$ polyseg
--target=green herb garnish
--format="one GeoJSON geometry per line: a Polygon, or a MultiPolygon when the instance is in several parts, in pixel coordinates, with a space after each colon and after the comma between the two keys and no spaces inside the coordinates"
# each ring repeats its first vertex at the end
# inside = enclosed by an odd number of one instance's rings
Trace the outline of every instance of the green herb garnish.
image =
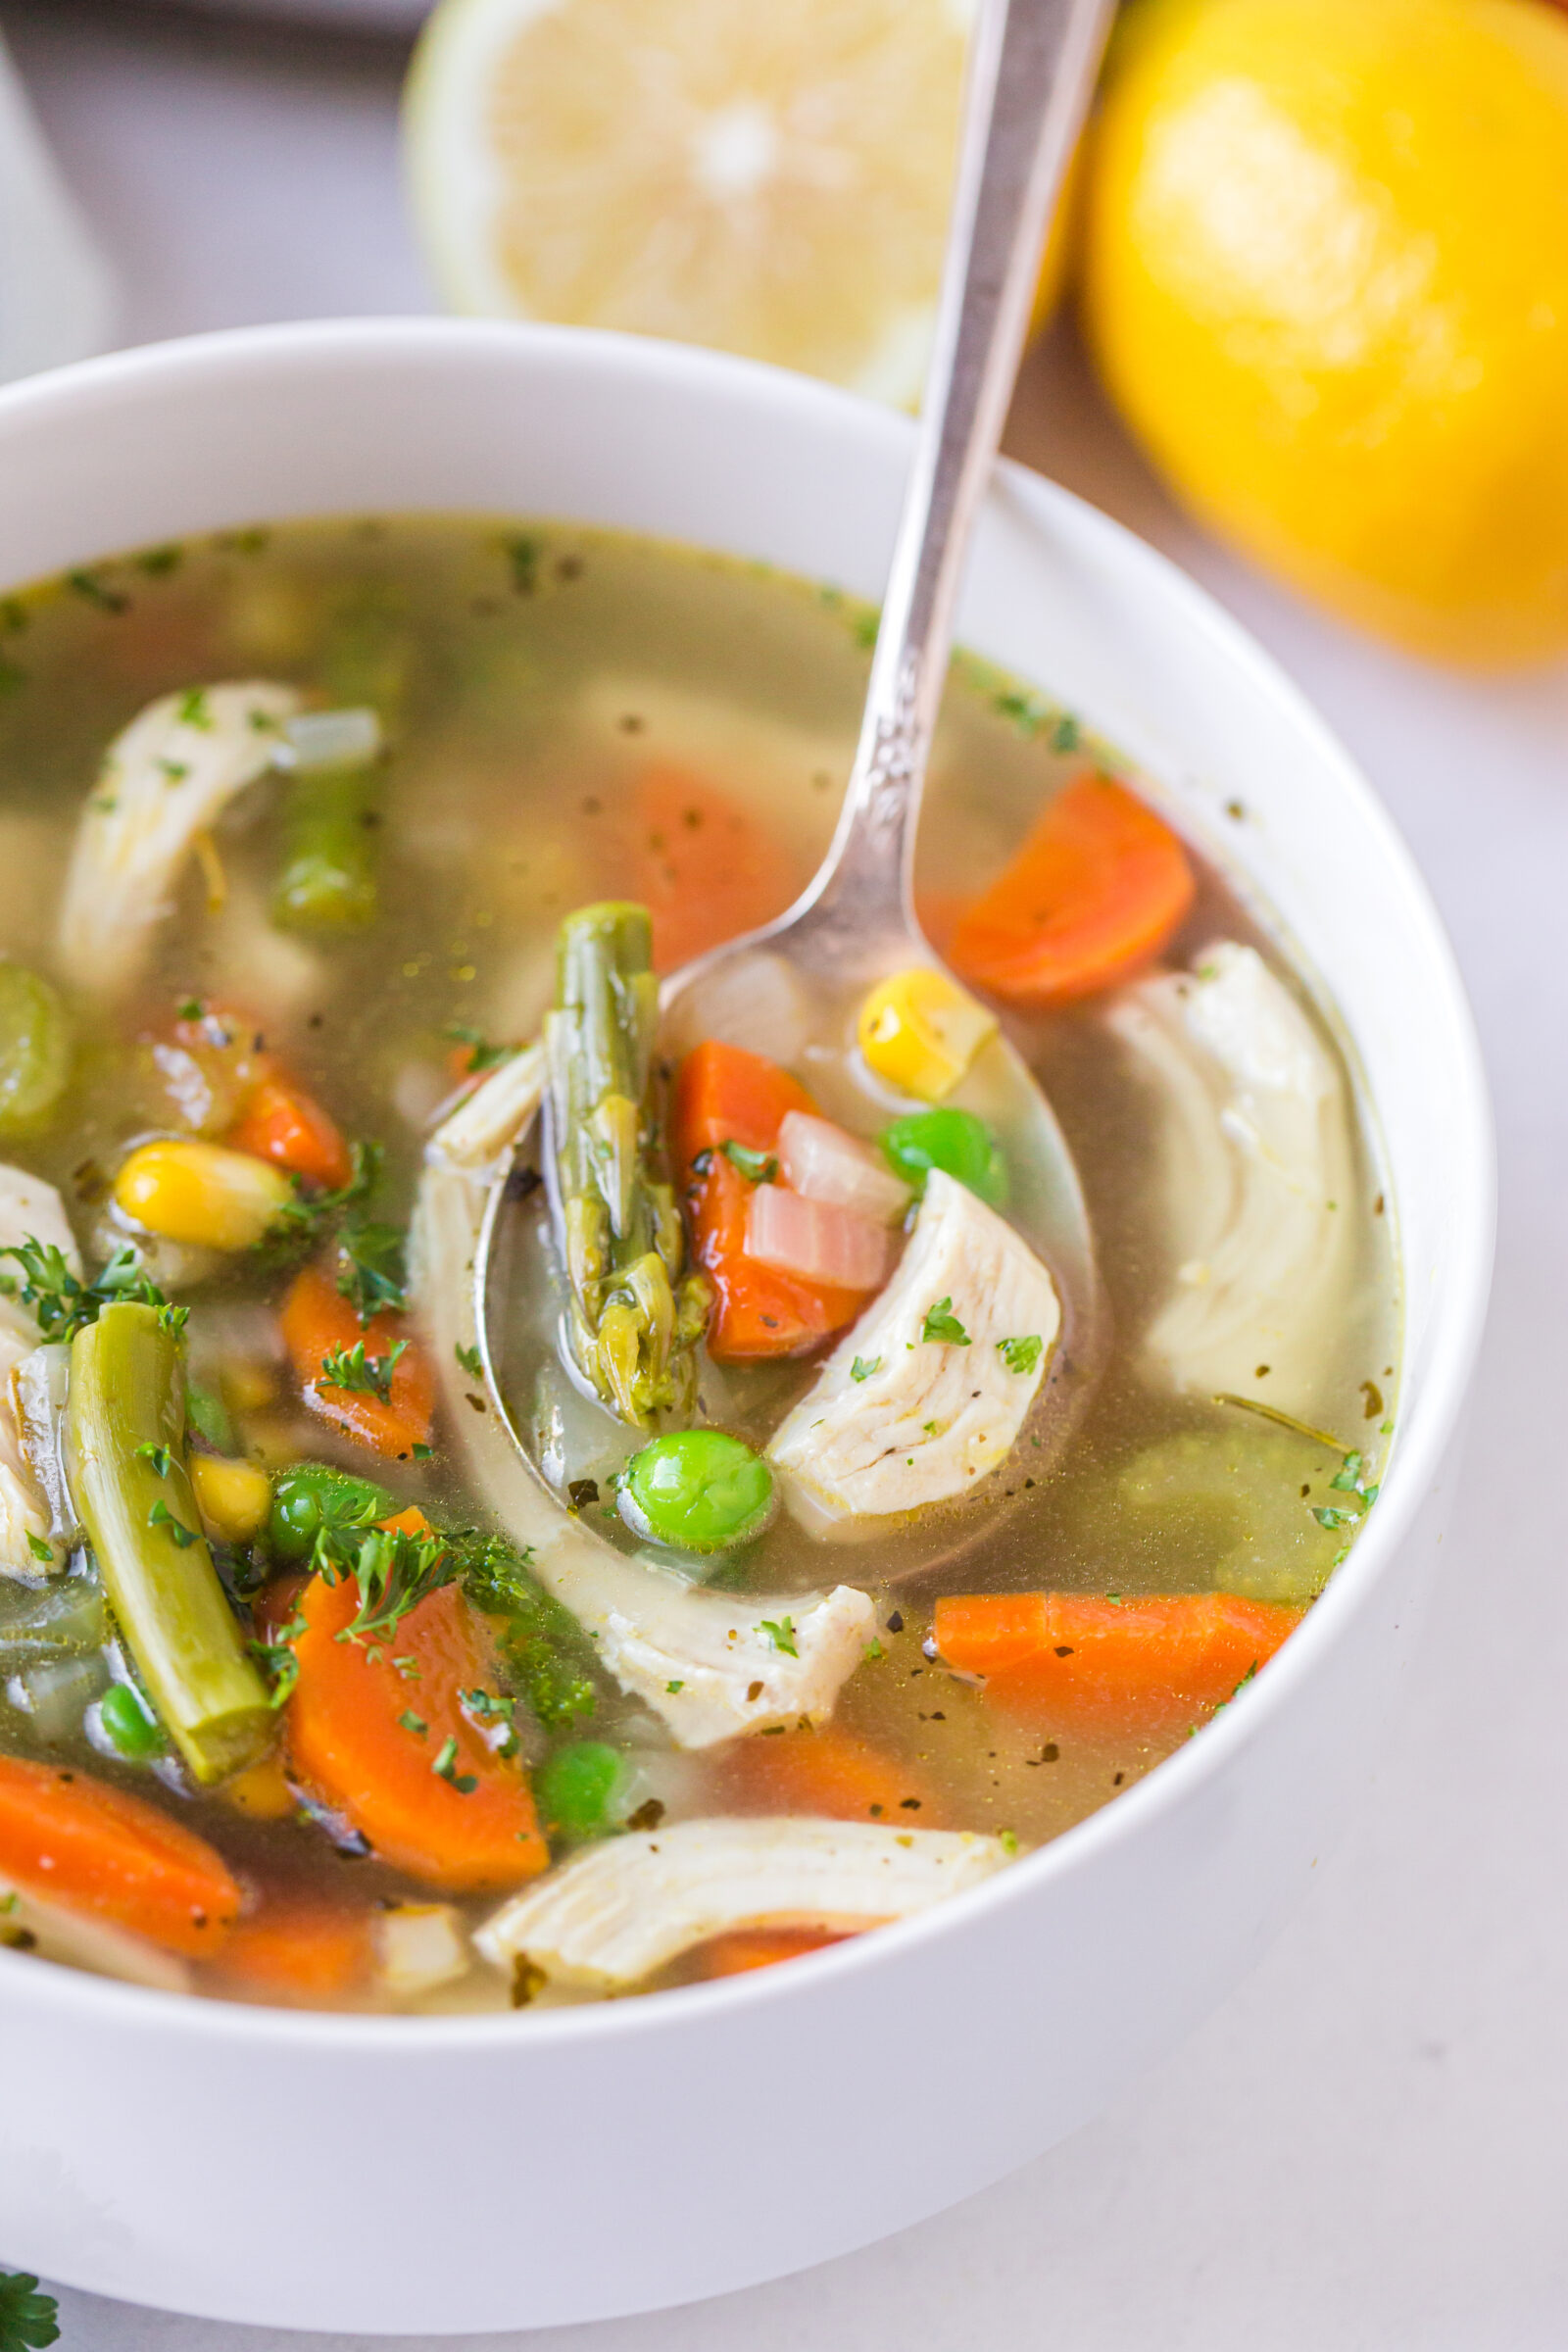
{"type": "Polygon", "coordinates": [[[448,1735],[431,1766],[432,1773],[446,1782],[460,1794],[468,1795],[476,1789],[478,1784],[476,1776],[469,1774],[460,1774],[457,1770],[458,1746],[455,1735],[448,1735]]]}
{"type": "Polygon", "coordinates": [[[953,1300],[951,1295],[937,1301],[926,1310],[921,1335],[923,1341],[956,1346],[970,1346],[970,1340],[960,1321],[952,1313],[953,1300]]]}
{"type": "Polygon", "coordinates": [[[776,1156],[760,1151],[754,1151],[728,1138],[719,1147],[726,1158],[751,1182],[758,1184],[775,1182],[778,1175],[778,1162],[776,1156]]]}
{"type": "Polygon", "coordinates": [[[148,1527],[166,1527],[176,1545],[182,1549],[191,1547],[201,1540],[197,1532],[184,1525],[170,1510],[166,1501],[160,1497],[153,1504],[148,1514],[148,1527]]]}
{"type": "Polygon", "coordinates": [[[171,1327],[176,1331],[182,1326],[187,1310],[171,1308],[164,1293],[142,1270],[131,1248],[122,1249],[90,1283],[83,1284],[71,1269],[60,1250],[28,1236],[22,1244],[0,1247],[0,1258],[15,1257],[22,1269],[19,1296],[33,1307],[41,1336],[48,1341],[66,1341],[96,1320],[104,1305],[128,1300],[151,1304],[180,1319],[171,1327]]]}
{"type": "Polygon", "coordinates": [[[787,1616],[778,1622],[762,1620],[760,1627],[775,1650],[792,1657],[799,1657],[792,1617],[787,1616]]]}
{"type": "Polygon", "coordinates": [[[1037,1368],[1043,1349],[1043,1339],[1038,1335],[1004,1338],[997,1343],[997,1348],[1008,1371],[1018,1376],[1028,1376],[1037,1368]]]}
{"type": "Polygon", "coordinates": [[[59,2340],[58,2306],[54,2297],[40,2291],[36,2275],[0,2272],[0,2352],[43,2352],[59,2340]]]}
{"type": "Polygon", "coordinates": [[[350,1349],[339,1348],[331,1350],[320,1359],[319,1369],[324,1385],[353,1393],[368,1394],[383,1402],[390,1402],[392,1383],[397,1364],[408,1349],[410,1343],[402,1341],[395,1342],[384,1355],[368,1356],[363,1339],[350,1349]]]}
{"type": "Polygon", "coordinates": [[[477,1345],[465,1346],[461,1344],[454,1344],[454,1355],[459,1366],[475,1384],[483,1381],[483,1364],[477,1345]]]}
{"type": "Polygon", "coordinates": [[[880,1356],[868,1360],[857,1355],[852,1365],[851,1378],[857,1383],[861,1383],[870,1378],[880,1367],[882,1360],[880,1356]]]}

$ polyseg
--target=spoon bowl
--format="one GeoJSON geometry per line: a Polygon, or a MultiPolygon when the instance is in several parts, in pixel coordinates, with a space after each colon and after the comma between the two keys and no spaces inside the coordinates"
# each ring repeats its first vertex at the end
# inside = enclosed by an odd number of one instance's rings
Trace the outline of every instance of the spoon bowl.
{"type": "MultiPolygon", "coordinates": [[[[712,950],[664,980],[661,995],[661,1049],[667,1054],[724,1031],[724,1008],[751,1006],[739,1043],[810,1068],[812,1037],[834,1039],[831,1111],[861,1128],[922,1105],[887,1092],[852,1048],[856,1010],[870,987],[915,965],[943,970],[914,919],[911,881],[916,821],[972,529],[993,467],[1027,322],[1047,221],[1076,137],[1107,27],[1111,0],[989,0],[977,19],[969,70],[965,126],[922,423],[884,599],[858,751],[834,838],[819,871],[792,908],[770,925],[712,950]]],[[[1105,1315],[1089,1218],[1076,1170],[1049,1102],[1019,1054],[999,1032],[984,1045],[948,1100],[984,1117],[1002,1145],[1012,1180],[1007,1219],[1053,1274],[1062,1321],[1048,1374],[1021,1434],[1038,1468],[1058,1451],[1089,1396],[1105,1348],[1105,1315]]],[[[487,1206],[475,1263],[475,1312],[490,1402],[532,1468],[556,1489],[574,1406],[549,1361],[553,1352],[569,1378],[570,1348],[553,1348],[514,1273],[530,1244],[505,1231],[517,1188],[503,1171],[487,1206]],[[526,1431],[511,1397],[532,1396],[526,1431]]],[[[1004,1463],[958,1503],[901,1518],[812,1523],[812,1533],[893,1540],[881,1574],[900,1580],[950,1563],[1001,1504],[1020,1500],[1004,1463]]],[[[601,1409],[598,1432],[606,1474],[634,1448],[638,1432],[614,1432],[601,1409]]],[[[720,1385],[705,1373],[698,1410],[731,1425],[720,1385]]],[[[549,1257],[541,1192],[523,1212],[534,1228],[533,1250],[549,1257]]],[[[770,1538],[769,1582],[796,1567],[770,1538]]],[[[794,1403],[789,1371],[768,1407],[794,1403]]],[[[605,1483],[598,1472],[569,1482],[584,1493],[605,1483]]],[[[577,1460],[596,1433],[579,1421],[577,1460]]],[[[811,1372],[793,1367],[796,1394],[811,1372]]]]}

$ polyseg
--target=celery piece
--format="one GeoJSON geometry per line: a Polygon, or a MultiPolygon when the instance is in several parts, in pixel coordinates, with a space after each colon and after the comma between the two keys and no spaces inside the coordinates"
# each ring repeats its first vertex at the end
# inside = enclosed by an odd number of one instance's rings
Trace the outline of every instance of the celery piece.
{"type": "Polygon", "coordinates": [[[68,1469],[74,1496],[123,1639],[172,1739],[199,1783],[212,1784],[256,1758],[269,1742],[274,1721],[264,1685],[248,1656],[204,1538],[186,1464],[184,1370],[180,1344],[150,1304],[111,1304],[73,1341],[68,1419],[68,1469]]]}

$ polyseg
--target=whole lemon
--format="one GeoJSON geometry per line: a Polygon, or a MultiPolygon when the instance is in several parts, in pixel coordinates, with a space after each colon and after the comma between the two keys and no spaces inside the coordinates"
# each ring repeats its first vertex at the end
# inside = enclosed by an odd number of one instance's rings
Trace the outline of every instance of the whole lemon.
{"type": "Polygon", "coordinates": [[[1126,420],[1182,498],[1230,541],[1343,614],[1427,655],[1487,662],[1540,659],[1568,646],[1568,19],[1536,0],[1139,0],[1123,25],[1090,162],[1083,280],[1088,331],[1104,380],[1126,420]]]}

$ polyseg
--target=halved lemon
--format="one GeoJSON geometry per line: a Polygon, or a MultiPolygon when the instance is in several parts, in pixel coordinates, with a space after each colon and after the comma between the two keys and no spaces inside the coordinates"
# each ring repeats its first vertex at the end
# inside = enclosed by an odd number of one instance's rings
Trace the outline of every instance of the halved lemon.
{"type": "Polygon", "coordinates": [[[956,156],[969,0],[441,0],[420,42],[405,102],[408,160],[417,224],[442,295],[457,310],[631,330],[728,350],[813,373],[898,404],[916,403],[931,336],[956,156]]]}

